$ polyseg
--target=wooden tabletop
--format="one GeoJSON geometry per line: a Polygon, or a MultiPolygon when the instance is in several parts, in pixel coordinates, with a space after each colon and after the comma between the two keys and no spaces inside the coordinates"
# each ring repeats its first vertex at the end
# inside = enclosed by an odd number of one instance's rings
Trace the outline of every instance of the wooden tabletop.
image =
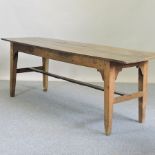
{"type": "Polygon", "coordinates": [[[97,45],[93,44],[83,43],[68,41],[55,39],[43,38],[2,38],[2,40],[9,41],[9,42],[18,43],[31,46],[44,48],[54,50],[61,52],[63,52],[81,55],[104,59],[112,61],[126,64],[139,62],[144,61],[146,61],[150,59],[155,59],[155,53],[132,50],[115,47],[106,46],[102,45],[97,45]]]}

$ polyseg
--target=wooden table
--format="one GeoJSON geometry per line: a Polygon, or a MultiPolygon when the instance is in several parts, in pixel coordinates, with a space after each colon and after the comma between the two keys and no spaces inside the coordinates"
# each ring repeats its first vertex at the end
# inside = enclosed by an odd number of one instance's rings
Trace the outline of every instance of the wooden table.
{"type": "Polygon", "coordinates": [[[138,98],[139,120],[140,124],[144,121],[145,117],[145,113],[147,98],[147,88],[148,66],[148,60],[154,58],[155,58],[155,54],[147,52],[141,52],[133,50],[111,47],[100,45],[89,44],[74,42],[53,39],[41,38],[8,38],[3,40],[11,42],[10,59],[10,97],[15,97],[16,75],[18,73],[29,72],[33,71],[36,72],[43,73],[43,87],[44,91],[47,91],[48,85],[48,76],[63,79],[71,82],[101,90],[104,90],[104,118],[105,134],[110,135],[112,129],[112,125],[113,105],[120,102],[138,98]],[[68,63],[89,67],[97,69],[101,74],[102,78],[104,81],[104,88],[87,83],[82,82],[64,77],[50,73],[48,73],[48,67],[49,59],[51,59],[68,63]],[[137,67],[138,71],[138,91],[131,94],[127,94],[115,91],[115,81],[120,71],[125,68],[129,68],[130,67],[137,67]],[[25,68],[21,68],[17,69],[18,52],[21,52],[37,56],[42,57],[42,65],[38,67],[25,68]],[[114,94],[120,95],[115,97],[114,94]]]}

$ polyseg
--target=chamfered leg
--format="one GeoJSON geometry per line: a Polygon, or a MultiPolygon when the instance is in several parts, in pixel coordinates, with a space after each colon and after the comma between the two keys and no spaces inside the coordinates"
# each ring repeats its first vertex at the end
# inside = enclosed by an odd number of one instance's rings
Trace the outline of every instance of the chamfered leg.
{"type": "Polygon", "coordinates": [[[138,104],[139,108],[139,122],[142,123],[144,122],[145,118],[146,109],[147,97],[147,84],[148,68],[148,62],[145,62],[141,63],[138,69],[138,85],[139,91],[143,91],[143,96],[138,99],[139,105],[138,104]]]}
{"type": "Polygon", "coordinates": [[[11,42],[10,49],[10,96],[13,97],[15,96],[15,92],[16,82],[16,72],[17,66],[18,56],[18,52],[15,48],[14,44],[12,43],[11,42]]]}
{"type": "Polygon", "coordinates": [[[113,107],[114,96],[115,84],[115,79],[116,75],[115,68],[114,66],[110,65],[110,62],[106,62],[104,70],[101,73],[104,80],[104,121],[105,133],[106,135],[110,135],[111,133],[112,127],[112,123],[113,107]]]}
{"type": "MultiPolygon", "coordinates": [[[[43,58],[42,57],[43,70],[44,72],[48,72],[49,66],[49,59],[43,58]]],[[[43,91],[47,91],[48,89],[48,75],[43,74],[43,91]]]]}

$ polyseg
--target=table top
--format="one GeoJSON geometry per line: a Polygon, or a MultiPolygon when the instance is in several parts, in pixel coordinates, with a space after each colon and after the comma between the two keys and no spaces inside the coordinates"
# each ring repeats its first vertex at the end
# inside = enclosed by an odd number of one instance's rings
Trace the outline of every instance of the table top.
{"type": "Polygon", "coordinates": [[[139,51],[135,50],[123,49],[124,48],[113,47],[101,45],[92,44],[84,43],[69,41],[55,39],[45,38],[2,38],[2,40],[8,41],[14,43],[18,43],[30,46],[39,47],[43,48],[57,51],[62,52],[76,54],[86,56],[90,56],[92,57],[104,59],[112,61],[126,64],[140,62],[144,61],[148,61],[150,59],[155,59],[155,53],[139,51]]]}

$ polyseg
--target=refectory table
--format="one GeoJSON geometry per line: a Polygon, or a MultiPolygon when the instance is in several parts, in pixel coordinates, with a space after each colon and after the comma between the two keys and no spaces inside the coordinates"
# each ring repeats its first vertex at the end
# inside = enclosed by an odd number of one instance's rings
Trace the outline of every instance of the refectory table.
{"type": "Polygon", "coordinates": [[[142,52],[120,48],[111,47],[107,46],[82,43],[61,40],[44,38],[3,38],[2,40],[8,41],[11,43],[10,56],[10,96],[13,97],[15,96],[16,74],[26,72],[38,72],[43,74],[43,87],[44,91],[47,91],[48,85],[48,76],[50,76],[61,79],[71,82],[90,87],[100,90],[104,91],[104,118],[105,134],[110,135],[112,129],[112,125],[113,105],[120,102],[138,98],[139,120],[140,124],[144,121],[145,117],[145,112],[147,100],[147,89],[148,67],[148,60],[155,58],[155,53],[146,52],[142,52]],[[79,81],[65,77],[53,74],[48,72],[48,67],[49,59],[51,59],[68,63],[89,67],[97,69],[101,74],[102,78],[104,82],[104,88],[87,83],[79,81]],[[118,75],[121,70],[130,67],[137,67],[138,71],[138,91],[131,94],[126,94],[115,90],[115,81],[118,75]],[[42,57],[42,65],[38,67],[18,68],[17,67],[18,53],[21,52],[37,56],[42,57]],[[114,96],[115,93],[118,96],[114,96]]]}

